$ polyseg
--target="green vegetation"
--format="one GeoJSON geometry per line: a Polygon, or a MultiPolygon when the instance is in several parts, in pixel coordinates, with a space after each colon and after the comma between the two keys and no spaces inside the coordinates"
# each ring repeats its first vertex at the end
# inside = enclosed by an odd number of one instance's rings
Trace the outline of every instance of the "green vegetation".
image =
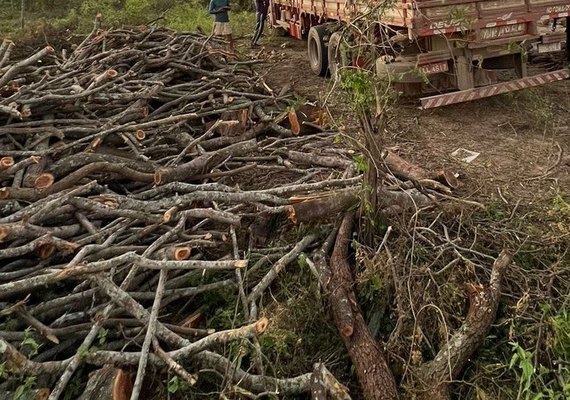
{"type": "Polygon", "coordinates": [[[25,379],[21,385],[17,387],[14,393],[14,400],[19,400],[24,399],[24,395],[25,397],[35,386],[36,381],[36,377],[31,376],[26,378],[25,379]]]}
{"type": "Polygon", "coordinates": [[[446,25],[450,26],[459,27],[462,32],[468,32],[472,26],[474,21],[472,16],[470,14],[470,10],[466,7],[452,7],[449,13],[447,18],[446,25]]]}
{"type": "Polygon", "coordinates": [[[262,313],[269,317],[271,322],[267,331],[259,338],[260,346],[268,366],[268,376],[293,376],[304,373],[312,369],[313,363],[325,360],[336,376],[347,382],[351,379],[350,372],[347,368],[345,351],[341,340],[323,308],[326,303],[321,294],[317,284],[303,255],[300,256],[297,265],[289,265],[287,274],[282,275],[277,289],[273,292],[274,296],[268,303],[262,313]]]}
{"type": "Polygon", "coordinates": [[[532,127],[536,129],[546,130],[552,128],[555,122],[555,118],[553,104],[547,94],[548,86],[544,87],[531,88],[520,91],[510,92],[496,97],[491,101],[530,117],[525,119],[532,122],[532,127]]]}
{"type": "MultiPolygon", "coordinates": [[[[207,32],[211,31],[212,23],[212,17],[208,15],[206,7],[197,2],[186,3],[178,4],[166,13],[164,25],[172,29],[180,31],[186,31],[198,29],[207,32]]],[[[233,31],[235,36],[241,36],[252,32],[254,22],[252,13],[248,11],[235,11],[230,14],[230,19],[233,31]]]]}
{"type": "Polygon", "coordinates": [[[570,398],[570,371],[568,367],[570,359],[570,321],[568,311],[563,311],[555,315],[547,317],[552,311],[550,305],[542,305],[541,309],[544,316],[541,334],[545,336],[550,345],[548,357],[555,362],[551,363],[539,354],[540,350],[534,347],[529,348],[525,347],[519,342],[505,343],[498,347],[492,348],[492,336],[486,343],[486,349],[481,352],[480,363],[477,367],[477,399],[498,398],[507,398],[519,400],[560,400],[570,398]],[[505,357],[504,362],[496,362],[501,356],[505,357]]]}
{"type": "MultiPolygon", "coordinates": [[[[101,13],[103,26],[139,25],[155,22],[170,29],[181,31],[201,30],[205,32],[210,32],[212,28],[212,18],[207,11],[208,4],[207,0],[193,0],[189,1],[173,0],[74,0],[52,1],[44,0],[32,2],[24,12],[25,21],[24,30],[20,29],[20,2],[10,2],[6,1],[0,12],[0,34],[18,39],[35,38],[39,37],[51,40],[53,32],[59,32],[63,35],[88,33],[92,28],[95,16],[101,13]]],[[[251,10],[253,4],[246,0],[241,0],[232,4],[230,19],[235,36],[241,36],[249,33],[253,30],[254,16],[251,10]]]]}
{"type": "MultiPolygon", "coordinates": [[[[512,211],[498,201],[491,201],[487,210],[486,221],[476,220],[480,224],[485,223],[487,231],[500,235],[501,240],[517,248],[512,269],[504,284],[503,295],[496,322],[473,363],[465,372],[461,379],[470,382],[470,388],[463,388],[458,394],[458,398],[475,399],[558,400],[570,398],[570,318],[566,277],[570,268],[567,234],[559,226],[567,226],[567,217],[564,213],[566,202],[560,193],[555,192],[550,199],[531,207],[518,209],[515,217],[511,217],[512,211]]],[[[487,239],[497,241],[497,237],[487,239]]]]}
{"type": "MultiPolygon", "coordinates": [[[[4,382],[4,380],[10,377],[15,377],[15,384],[11,389],[13,390],[11,399],[16,400],[21,400],[31,398],[31,392],[36,386],[36,376],[30,376],[26,377],[20,373],[16,366],[8,362],[2,362],[0,365],[0,382],[4,382]]],[[[27,328],[24,332],[24,337],[20,344],[20,351],[28,357],[33,357],[38,354],[38,351],[41,346],[32,336],[32,332],[31,328],[27,328]]]]}
{"type": "Polygon", "coordinates": [[[25,335],[23,340],[21,343],[21,351],[25,354],[30,358],[38,354],[38,351],[41,345],[37,343],[35,339],[31,335],[31,328],[29,327],[24,331],[25,335]]]}
{"type": "Polygon", "coordinates": [[[175,375],[168,380],[167,390],[169,394],[174,394],[188,391],[189,387],[190,387],[188,383],[187,383],[177,376],[175,375]]]}

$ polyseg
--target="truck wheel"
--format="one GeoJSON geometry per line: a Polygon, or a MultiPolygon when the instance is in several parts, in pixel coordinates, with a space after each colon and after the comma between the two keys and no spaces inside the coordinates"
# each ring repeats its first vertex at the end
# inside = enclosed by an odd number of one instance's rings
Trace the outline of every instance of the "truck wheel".
{"type": "Polygon", "coordinates": [[[329,70],[330,74],[333,79],[337,79],[339,70],[347,64],[345,59],[347,55],[343,55],[341,50],[342,34],[339,32],[334,32],[330,37],[328,47],[328,52],[329,70]]]}
{"type": "Polygon", "coordinates": [[[325,76],[328,68],[328,58],[327,41],[328,31],[324,26],[318,25],[310,28],[308,36],[308,57],[311,70],[316,74],[320,76],[325,76]]]}

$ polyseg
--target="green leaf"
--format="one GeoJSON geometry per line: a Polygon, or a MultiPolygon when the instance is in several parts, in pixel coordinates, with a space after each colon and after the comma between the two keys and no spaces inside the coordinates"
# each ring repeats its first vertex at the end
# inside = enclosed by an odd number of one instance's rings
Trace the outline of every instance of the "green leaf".
{"type": "Polygon", "coordinates": [[[24,338],[21,344],[22,347],[27,346],[31,347],[30,348],[30,352],[26,355],[30,358],[38,354],[38,351],[41,345],[39,344],[31,337],[29,335],[30,330],[28,328],[25,332],[24,338]]]}
{"type": "Polygon", "coordinates": [[[18,386],[14,393],[14,400],[18,400],[21,399],[23,394],[26,389],[27,388],[23,385],[19,385],[21,386],[18,386]]]}
{"type": "Polygon", "coordinates": [[[99,345],[101,346],[105,344],[107,337],[109,331],[106,329],[105,328],[101,328],[98,333],[98,335],[99,345]]]}
{"type": "Polygon", "coordinates": [[[523,372],[523,379],[530,379],[534,374],[534,369],[533,365],[529,362],[525,360],[521,362],[520,366],[523,372]]]}
{"type": "Polygon", "coordinates": [[[177,392],[178,391],[180,387],[180,383],[178,378],[179,377],[175,376],[169,380],[167,389],[169,393],[173,394],[177,392]]]}
{"type": "Polygon", "coordinates": [[[18,387],[15,391],[14,396],[14,400],[18,400],[22,399],[22,396],[28,392],[34,386],[36,378],[35,376],[32,376],[25,379],[24,383],[19,386],[18,387]]]}
{"type": "Polygon", "coordinates": [[[298,257],[297,261],[300,268],[303,269],[307,267],[308,267],[307,260],[307,256],[305,253],[301,253],[298,257]]]}
{"type": "Polygon", "coordinates": [[[355,166],[357,170],[357,172],[362,173],[367,171],[369,166],[368,161],[363,155],[355,155],[353,159],[355,163],[355,166]]]}
{"type": "Polygon", "coordinates": [[[544,303],[540,305],[541,310],[545,313],[546,313],[550,312],[552,308],[550,304],[544,303]]]}
{"type": "Polygon", "coordinates": [[[82,344],[78,349],[77,353],[81,359],[82,358],[83,358],[89,354],[89,347],[82,344]]]}

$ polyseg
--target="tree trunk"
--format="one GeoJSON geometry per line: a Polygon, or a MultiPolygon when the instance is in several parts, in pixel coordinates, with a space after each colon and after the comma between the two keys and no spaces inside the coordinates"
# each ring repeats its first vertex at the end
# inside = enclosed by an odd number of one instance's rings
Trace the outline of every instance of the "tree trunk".
{"type": "Polygon", "coordinates": [[[362,220],[362,227],[360,231],[360,240],[367,245],[373,245],[376,222],[375,222],[377,215],[380,211],[378,207],[378,169],[382,159],[383,139],[383,130],[386,116],[382,113],[378,114],[378,117],[373,120],[367,112],[363,110],[359,114],[360,123],[365,137],[367,165],[367,169],[365,173],[362,190],[361,215],[365,217],[362,220]]]}

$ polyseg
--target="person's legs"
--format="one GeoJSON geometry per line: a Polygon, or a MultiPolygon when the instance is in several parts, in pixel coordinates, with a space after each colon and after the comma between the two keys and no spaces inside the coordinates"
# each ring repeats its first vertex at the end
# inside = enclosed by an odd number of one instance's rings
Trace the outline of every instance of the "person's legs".
{"type": "Polygon", "coordinates": [[[266,17],[266,14],[257,12],[259,13],[256,13],[256,26],[254,35],[252,39],[252,45],[258,45],[258,43],[257,43],[261,36],[263,31],[266,17]]]}
{"type": "Polygon", "coordinates": [[[263,34],[265,22],[267,18],[267,13],[263,13],[261,16],[260,21],[260,26],[259,35],[257,39],[258,40],[260,39],[262,34],[263,34]]]}
{"type": "Polygon", "coordinates": [[[258,39],[260,27],[260,13],[256,12],[256,23],[254,33],[251,41],[251,45],[254,46],[258,44],[256,43],[258,39]]]}
{"type": "Polygon", "coordinates": [[[233,52],[234,47],[231,26],[229,22],[225,22],[224,24],[223,22],[223,32],[220,34],[225,37],[228,42],[229,50],[233,52]]]}
{"type": "Polygon", "coordinates": [[[222,33],[222,29],[220,23],[216,22],[214,22],[213,31],[212,35],[213,34],[215,36],[220,36],[222,33]]]}

